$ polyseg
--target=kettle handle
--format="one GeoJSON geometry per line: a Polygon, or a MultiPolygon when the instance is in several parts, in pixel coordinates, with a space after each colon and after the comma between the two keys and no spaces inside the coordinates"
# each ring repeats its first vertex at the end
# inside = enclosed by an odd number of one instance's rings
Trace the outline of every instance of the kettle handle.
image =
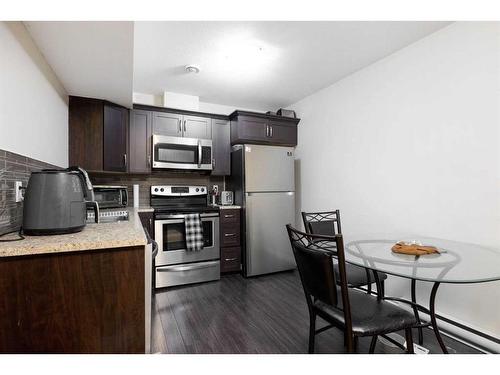
{"type": "Polygon", "coordinates": [[[86,201],[86,208],[88,209],[92,208],[94,212],[94,215],[95,223],[99,223],[99,207],[98,202],[94,201],[86,201]]]}

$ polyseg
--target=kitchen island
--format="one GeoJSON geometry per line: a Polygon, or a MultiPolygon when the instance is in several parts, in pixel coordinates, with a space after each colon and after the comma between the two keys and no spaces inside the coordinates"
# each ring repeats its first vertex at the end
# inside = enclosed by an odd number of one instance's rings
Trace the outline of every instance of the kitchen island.
{"type": "Polygon", "coordinates": [[[128,221],[87,225],[80,233],[50,236],[28,236],[22,241],[0,243],[0,353],[146,353],[149,349],[147,343],[148,306],[151,288],[150,283],[151,255],[145,234],[137,210],[131,209],[128,221]]]}

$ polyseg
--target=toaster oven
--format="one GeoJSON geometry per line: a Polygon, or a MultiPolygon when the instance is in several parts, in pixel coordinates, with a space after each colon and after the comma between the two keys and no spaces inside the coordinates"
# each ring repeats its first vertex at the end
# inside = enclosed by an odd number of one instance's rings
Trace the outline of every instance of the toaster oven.
{"type": "Polygon", "coordinates": [[[128,201],[128,192],[126,186],[114,186],[94,185],[94,193],[95,201],[97,201],[100,208],[122,208],[127,207],[128,201]]]}

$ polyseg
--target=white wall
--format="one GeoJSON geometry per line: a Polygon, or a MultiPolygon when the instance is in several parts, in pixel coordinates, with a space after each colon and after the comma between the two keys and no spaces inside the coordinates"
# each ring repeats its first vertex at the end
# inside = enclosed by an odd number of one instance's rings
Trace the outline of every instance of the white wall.
{"type": "MultiPolygon", "coordinates": [[[[230,105],[218,104],[210,103],[199,101],[197,111],[201,112],[218,114],[227,115],[231,114],[235,109],[257,112],[266,112],[262,109],[257,109],[243,108],[230,105]]],[[[158,95],[142,93],[134,92],[133,95],[133,104],[139,104],[155,106],[163,106],[164,102],[163,95],[158,95]]],[[[173,108],[177,108],[189,110],[196,110],[189,107],[184,108],[182,107],[171,107],[173,108]]]]}
{"type": "MultiPolygon", "coordinates": [[[[342,213],[342,228],[345,233],[406,232],[500,247],[500,23],[460,22],[455,23],[312,95],[291,106],[302,120],[299,125],[298,168],[298,207],[306,211],[339,208],[342,213]]],[[[500,338],[500,281],[476,286],[442,285],[438,293],[437,309],[442,313],[500,338]]],[[[387,293],[399,295],[408,294],[409,281],[390,278],[387,293]]],[[[429,286],[422,286],[419,298],[428,298],[429,286]]]]}
{"type": "Polygon", "coordinates": [[[0,48],[1,52],[0,65],[0,148],[59,166],[68,166],[68,113],[67,96],[62,86],[32,40],[24,26],[21,22],[0,22],[0,48]]]}

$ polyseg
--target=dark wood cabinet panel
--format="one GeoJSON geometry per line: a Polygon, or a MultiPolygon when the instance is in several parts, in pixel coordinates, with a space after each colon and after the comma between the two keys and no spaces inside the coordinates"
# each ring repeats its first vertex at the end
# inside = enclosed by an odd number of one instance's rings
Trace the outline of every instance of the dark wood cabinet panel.
{"type": "Polygon", "coordinates": [[[194,116],[189,116],[185,115],[183,118],[183,137],[191,138],[204,139],[212,139],[212,133],[211,120],[210,118],[194,116]]]}
{"type": "Polygon", "coordinates": [[[0,353],[145,353],[145,278],[144,247],[124,248],[5,258],[0,259],[0,353]]]}
{"type": "Polygon", "coordinates": [[[297,127],[294,125],[290,125],[274,121],[269,123],[269,134],[270,142],[274,144],[293,145],[297,145],[297,127]]]}
{"type": "Polygon", "coordinates": [[[85,98],[70,96],[69,101],[68,126],[69,150],[69,164],[80,166],[85,169],[98,171],[103,170],[103,116],[104,106],[102,101],[94,99],[85,98]]]}
{"type": "Polygon", "coordinates": [[[220,209],[220,232],[221,254],[221,272],[233,272],[241,270],[241,217],[240,209],[220,209]]]}
{"type": "Polygon", "coordinates": [[[300,120],[293,118],[286,118],[279,116],[262,114],[243,111],[235,111],[231,116],[231,144],[243,143],[271,145],[292,146],[297,146],[297,125],[300,120]]]}
{"type": "Polygon", "coordinates": [[[253,143],[251,142],[268,143],[267,130],[267,121],[264,119],[248,117],[244,116],[239,118],[235,121],[231,121],[231,141],[233,144],[238,143],[253,143]]]}
{"type": "Polygon", "coordinates": [[[235,272],[241,270],[241,247],[238,246],[236,247],[221,248],[221,272],[235,272]]]}
{"type": "Polygon", "coordinates": [[[148,111],[138,110],[132,110],[130,118],[129,141],[129,172],[134,173],[151,173],[151,149],[152,143],[151,139],[152,131],[152,113],[148,111]]]}
{"type": "Polygon", "coordinates": [[[104,104],[104,126],[103,149],[104,153],[103,160],[103,169],[107,171],[112,171],[125,172],[127,169],[127,136],[128,112],[125,108],[104,104]]]}
{"type": "Polygon", "coordinates": [[[223,224],[238,224],[239,226],[240,220],[240,210],[238,209],[221,209],[220,214],[220,223],[223,224]]]}
{"type": "Polygon", "coordinates": [[[220,224],[221,230],[221,237],[220,241],[221,243],[221,247],[225,247],[238,246],[240,245],[240,223],[231,224],[220,224]]]}
{"type": "Polygon", "coordinates": [[[128,110],[123,107],[98,99],[69,96],[69,103],[68,129],[69,159],[69,165],[78,165],[89,171],[109,171],[126,172],[128,121],[128,110]]]}
{"type": "Polygon", "coordinates": [[[225,176],[230,175],[231,171],[230,157],[231,151],[230,128],[230,122],[222,120],[212,120],[212,150],[213,166],[212,175],[217,176],[225,176]]]}
{"type": "Polygon", "coordinates": [[[175,136],[182,137],[182,120],[183,116],[178,114],[173,113],[159,112],[152,112],[153,130],[153,134],[167,136],[175,136]]]}

